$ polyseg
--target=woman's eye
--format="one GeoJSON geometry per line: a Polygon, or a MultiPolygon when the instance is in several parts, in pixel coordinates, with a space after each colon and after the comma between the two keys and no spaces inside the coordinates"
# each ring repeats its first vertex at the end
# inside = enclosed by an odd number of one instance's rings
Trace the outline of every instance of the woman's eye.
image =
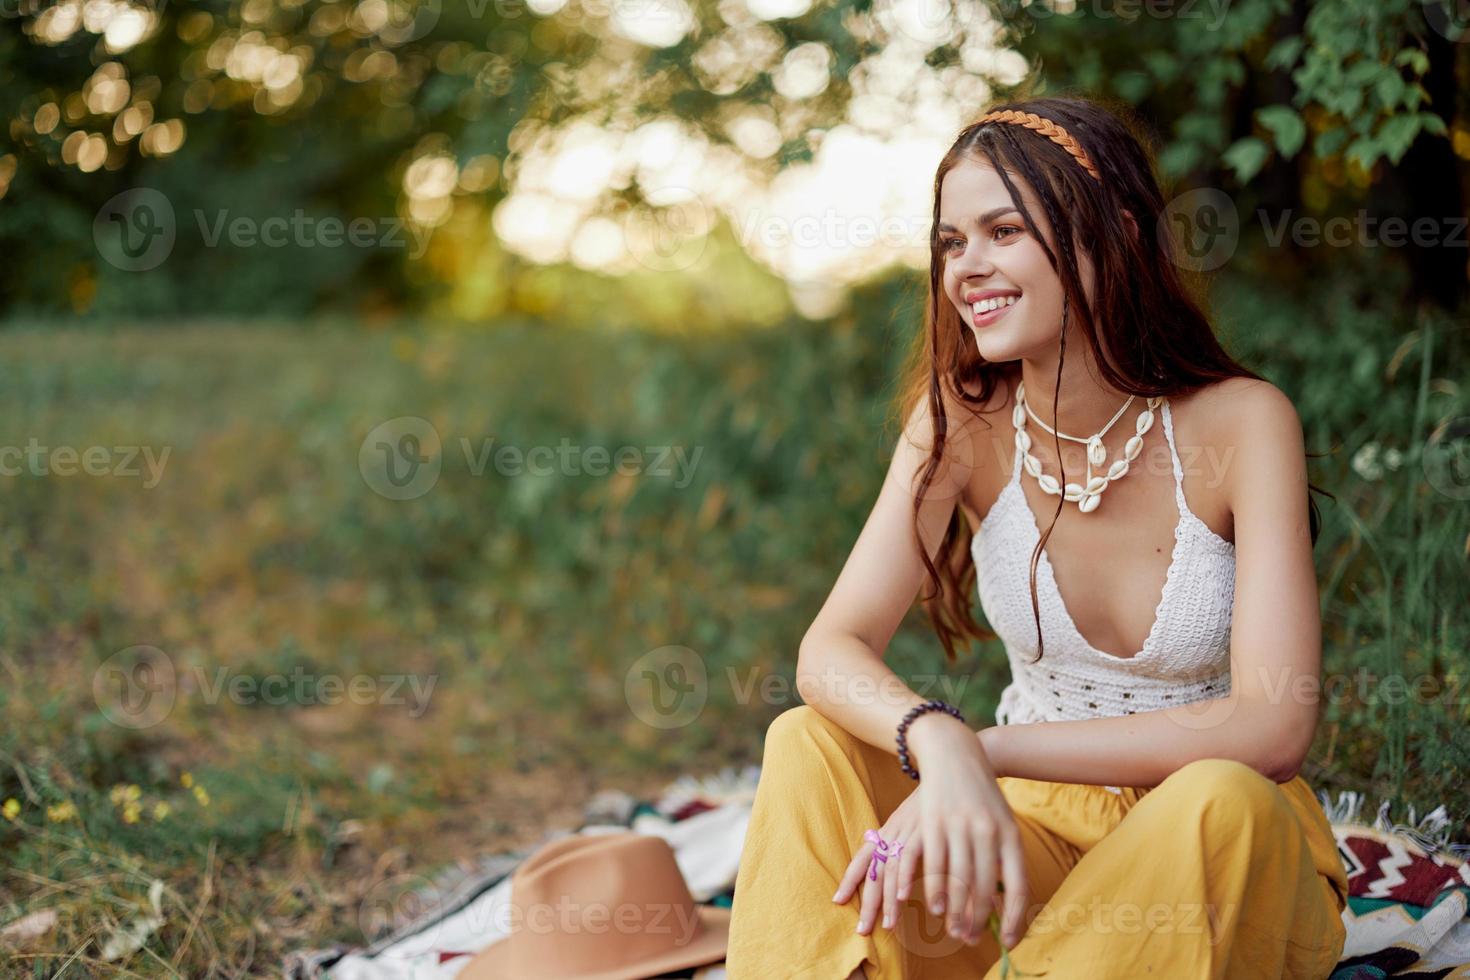
{"type": "Polygon", "coordinates": [[[1020,233],[1022,230],[1020,227],[1012,225],[1000,225],[995,228],[994,232],[995,238],[1010,237],[1001,233],[1008,232],[1020,233]]]}
{"type": "Polygon", "coordinates": [[[957,244],[962,245],[963,241],[957,238],[952,238],[944,240],[943,244],[946,250],[953,251],[957,244]]]}

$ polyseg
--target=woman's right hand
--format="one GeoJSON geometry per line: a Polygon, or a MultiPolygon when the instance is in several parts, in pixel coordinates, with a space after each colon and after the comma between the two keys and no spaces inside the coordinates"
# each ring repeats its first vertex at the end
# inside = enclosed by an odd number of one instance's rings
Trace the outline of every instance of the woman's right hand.
{"type": "MultiPolygon", "coordinates": [[[[950,934],[974,945],[988,920],[1000,880],[1004,882],[1004,911],[1000,938],[1006,949],[1015,945],[1024,931],[1029,894],[1020,831],[976,732],[966,724],[943,712],[926,712],[910,722],[906,737],[912,763],[922,776],[915,792],[919,811],[919,841],[930,911],[937,916],[946,912],[950,934]]],[[[898,890],[905,895],[914,872],[907,847],[900,858],[898,890]]]]}

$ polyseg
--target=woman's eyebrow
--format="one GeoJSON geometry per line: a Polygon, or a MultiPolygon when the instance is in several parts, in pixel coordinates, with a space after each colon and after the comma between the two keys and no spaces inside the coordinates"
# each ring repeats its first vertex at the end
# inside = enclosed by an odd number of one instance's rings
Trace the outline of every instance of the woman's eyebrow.
{"type": "MultiPolygon", "coordinates": [[[[1003,215],[1014,212],[1019,213],[1014,206],[1003,206],[985,212],[978,217],[978,224],[983,225],[1003,215]]],[[[938,226],[939,230],[943,232],[957,232],[958,229],[946,222],[941,221],[938,226]]]]}

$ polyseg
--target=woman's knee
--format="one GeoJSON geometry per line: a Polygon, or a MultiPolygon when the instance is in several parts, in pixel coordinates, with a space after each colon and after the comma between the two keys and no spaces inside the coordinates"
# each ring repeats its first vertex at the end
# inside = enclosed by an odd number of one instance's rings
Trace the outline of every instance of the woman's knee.
{"type": "Polygon", "coordinates": [[[768,726],[765,738],[765,753],[770,754],[786,755],[788,751],[811,744],[812,738],[820,733],[829,733],[833,724],[809,704],[800,704],[780,713],[768,726]]]}
{"type": "Polygon", "coordinates": [[[1169,785],[1170,794],[1195,803],[1209,811],[1226,815],[1232,820],[1259,818],[1270,819],[1278,817],[1288,806],[1279,787],[1272,779],[1244,762],[1226,758],[1205,758],[1192,761],[1174,772],[1159,786],[1169,785]]]}

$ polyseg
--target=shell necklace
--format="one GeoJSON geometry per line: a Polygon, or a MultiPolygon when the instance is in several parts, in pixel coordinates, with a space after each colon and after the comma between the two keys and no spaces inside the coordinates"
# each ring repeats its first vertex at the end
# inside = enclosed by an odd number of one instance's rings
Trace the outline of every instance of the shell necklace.
{"type": "Polygon", "coordinates": [[[1043,491],[1051,495],[1061,494],[1065,500],[1075,502],[1080,513],[1090,513],[1098,507],[1102,493],[1110,484],[1128,473],[1130,463],[1141,453],[1143,436],[1152,427],[1155,411],[1163,401],[1163,396],[1148,397],[1146,409],[1136,419],[1136,433],[1127,440],[1122,457],[1111,464],[1105,474],[1093,475],[1093,466],[1101,467],[1107,460],[1107,451],[1101,439],[1124,413],[1136,397],[1131,394],[1108,423],[1098,433],[1086,438],[1071,436],[1053,429],[1033,413],[1025,399],[1024,382],[1018,382],[1016,400],[1012,415],[1017,451],[1022,454],[1023,469],[1035,479],[1043,491]],[[1028,415],[1047,432],[1087,446],[1087,476],[1082,484],[1068,482],[1063,489],[1055,477],[1042,472],[1039,460],[1030,453],[1031,437],[1025,430],[1028,415]]]}

